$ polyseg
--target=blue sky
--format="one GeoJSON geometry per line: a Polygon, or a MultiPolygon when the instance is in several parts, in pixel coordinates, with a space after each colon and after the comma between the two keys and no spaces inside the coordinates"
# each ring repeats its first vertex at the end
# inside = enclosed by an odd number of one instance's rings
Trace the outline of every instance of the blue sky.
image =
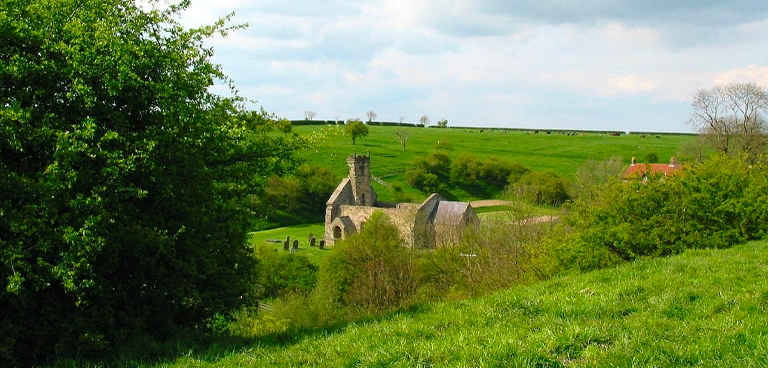
{"type": "Polygon", "coordinates": [[[304,110],[316,111],[318,120],[366,118],[366,111],[375,110],[379,121],[416,121],[425,114],[434,122],[444,118],[453,126],[689,132],[690,100],[697,90],[729,82],[754,82],[768,87],[768,3],[764,1],[627,1],[411,0],[224,0],[212,1],[194,0],[181,21],[188,26],[206,25],[233,11],[233,23],[249,23],[249,28],[209,42],[215,53],[214,59],[235,82],[241,94],[271,112],[289,119],[302,119],[304,110]]]}

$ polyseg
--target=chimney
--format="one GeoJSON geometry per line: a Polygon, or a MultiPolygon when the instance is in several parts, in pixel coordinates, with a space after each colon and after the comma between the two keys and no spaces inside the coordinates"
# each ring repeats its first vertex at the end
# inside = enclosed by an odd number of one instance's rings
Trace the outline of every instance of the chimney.
{"type": "Polygon", "coordinates": [[[634,157],[633,156],[631,160],[631,164],[633,167],[636,163],[636,158],[634,157]]]}
{"type": "Polygon", "coordinates": [[[676,159],[673,157],[672,156],[670,160],[670,164],[669,166],[671,167],[675,167],[676,165],[676,159]]]}

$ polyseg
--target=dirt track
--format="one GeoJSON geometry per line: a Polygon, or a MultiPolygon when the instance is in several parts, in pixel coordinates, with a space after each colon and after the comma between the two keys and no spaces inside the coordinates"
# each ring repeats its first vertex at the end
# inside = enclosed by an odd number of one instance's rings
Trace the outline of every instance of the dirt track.
{"type": "Polygon", "coordinates": [[[475,201],[471,201],[470,203],[473,208],[487,207],[496,206],[501,206],[511,204],[511,202],[502,200],[479,200],[475,201]]]}

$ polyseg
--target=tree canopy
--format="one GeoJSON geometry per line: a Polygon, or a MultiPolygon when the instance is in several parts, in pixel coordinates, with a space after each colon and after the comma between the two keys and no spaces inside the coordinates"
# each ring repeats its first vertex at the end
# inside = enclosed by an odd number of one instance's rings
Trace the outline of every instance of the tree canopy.
{"type": "Polygon", "coordinates": [[[369,134],[369,130],[367,126],[359,120],[351,120],[347,122],[347,123],[344,129],[344,133],[350,136],[352,140],[353,145],[355,144],[358,137],[364,137],[369,134]]]}
{"type": "Polygon", "coordinates": [[[230,30],[225,17],[212,26],[185,30],[176,20],[189,3],[145,11],[129,0],[0,0],[0,197],[0,336],[0,360],[16,366],[57,353],[82,354],[113,346],[122,337],[161,336],[180,326],[200,325],[203,320],[247,301],[252,286],[254,263],[245,246],[246,232],[253,215],[248,203],[262,192],[267,177],[283,172],[291,163],[295,144],[285,138],[266,136],[270,119],[263,111],[245,112],[242,98],[224,98],[209,91],[214,82],[232,83],[210,59],[213,51],[203,45],[205,39],[230,30]]]}

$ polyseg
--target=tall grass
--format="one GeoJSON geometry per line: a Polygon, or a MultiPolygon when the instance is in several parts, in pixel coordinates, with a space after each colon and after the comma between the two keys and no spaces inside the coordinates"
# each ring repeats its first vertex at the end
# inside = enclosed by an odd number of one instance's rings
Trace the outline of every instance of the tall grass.
{"type": "MultiPolygon", "coordinates": [[[[377,319],[361,321],[333,329],[312,332],[282,339],[270,338],[252,341],[248,344],[212,345],[151,366],[158,367],[350,367],[354,366],[371,367],[564,367],[655,366],[758,367],[768,365],[768,327],[764,317],[768,309],[768,241],[755,241],[725,250],[699,250],[668,258],[640,260],[617,267],[573,276],[560,277],[544,282],[511,289],[486,297],[458,302],[427,304],[396,312],[377,319]]],[[[109,366],[136,366],[136,362],[124,360],[109,366]]]]}

